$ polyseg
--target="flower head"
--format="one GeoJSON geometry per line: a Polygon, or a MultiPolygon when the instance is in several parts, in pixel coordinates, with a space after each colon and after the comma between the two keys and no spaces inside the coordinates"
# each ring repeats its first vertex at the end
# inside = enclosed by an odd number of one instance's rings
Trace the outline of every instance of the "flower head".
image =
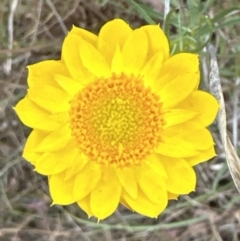
{"type": "Polygon", "coordinates": [[[34,165],[37,172],[48,176],[50,192],[54,204],[66,205],[77,202],[82,209],[90,216],[94,216],[101,220],[112,214],[121,203],[132,210],[150,217],[157,217],[166,207],[169,199],[176,199],[180,195],[189,193],[195,189],[196,177],[193,166],[215,156],[213,139],[207,128],[213,121],[218,109],[218,104],[214,97],[205,92],[198,90],[199,80],[199,62],[197,54],[183,53],[170,56],[167,38],[158,25],[149,25],[133,30],[123,20],[117,19],[104,24],[98,36],[75,26],[68,34],[63,43],[61,60],[57,61],[50,60],[41,62],[28,67],[29,72],[28,81],[29,88],[26,97],[17,104],[16,111],[23,123],[33,129],[25,146],[23,156],[34,165]]]}

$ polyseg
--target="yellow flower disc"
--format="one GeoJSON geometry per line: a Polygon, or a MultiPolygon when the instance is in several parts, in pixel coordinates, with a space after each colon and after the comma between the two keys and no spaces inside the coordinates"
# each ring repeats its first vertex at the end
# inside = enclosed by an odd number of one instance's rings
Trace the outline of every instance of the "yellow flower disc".
{"type": "Polygon", "coordinates": [[[156,218],[166,207],[170,199],[177,199],[179,195],[185,195],[195,190],[196,176],[193,166],[208,160],[216,155],[212,136],[207,127],[213,122],[218,110],[218,103],[212,95],[198,89],[200,79],[199,60],[197,54],[181,53],[170,56],[168,40],[158,25],[147,25],[133,30],[127,23],[119,18],[106,23],[101,29],[98,36],[81,28],[73,27],[64,40],[61,59],[56,61],[48,60],[29,66],[28,83],[29,87],[27,95],[16,105],[15,109],[22,122],[33,129],[27,140],[23,153],[24,158],[33,164],[36,171],[48,177],[50,193],[54,204],[66,205],[77,203],[89,216],[94,216],[101,220],[111,215],[117,208],[120,203],[132,210],[146,216],[156,218]]]}
{"type": "Polygon", "coordinates": [[[118,166],[127,166],[135,164],[140,164],[144,159],[161,140],[161,132],[163,124],[163,115],[161,109],[161,104],[158,96],[144,87],[141,78],[123,75],[114,75],[107,79],[98,79],[79,92],[71,102],[70,116],[72,132],[78,143],[80,150],[90,158],[100,164],[118,166]]]}

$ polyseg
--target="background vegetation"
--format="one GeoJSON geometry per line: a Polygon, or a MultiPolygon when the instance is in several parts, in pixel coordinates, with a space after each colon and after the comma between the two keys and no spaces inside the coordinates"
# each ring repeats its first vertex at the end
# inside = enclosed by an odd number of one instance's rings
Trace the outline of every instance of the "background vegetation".
{"type": "Polygon", "coordinates": [[[33,171],[33,167],[20,156],[30,129],[22,125],[12,108],[26,93],[26,82],[27,74],[26,65],[47,59],[59,59],[63,39],[66,34],[73,24],[87,29],[97,33],[101,27],[106,21],[118,17],[125,19],[133,28],[148,23],[160,23],[164,28],[170,40],[172,54],[185,51],[201,53],[202,89],[208,89],[210,67],[209,56],[207,45],[212,44],[217,50],[217,56],[226,104],[228,119],[228,129],[235,147],[239,149],[238,126],[240,115],[239,107],[240,79],[240,19],[239,0],[171,0],[170,10],[164,22],[164,0],[54,0],[0,0],[0,7],[0,240],[7,241],[72,241],[77,240],[92,241],[96,240],[163,241],[240,241],[240,196],[235,187],[229,173],[222,144],[216,124],[211,126],[215,141],[218,156],[209,162],[197,166],[198,182],[196,192],[187,196],[183,196],[177,201],[171,201],[167,209],[156,219],[149,219],[125,209],[121,205],[115,214],[98,224],[95,219],[88,219],[85,213],[75,205],[65,207],[59,206],[50,207],[51,201],[49,195],[46,177],[39,175],[33,171]]]}

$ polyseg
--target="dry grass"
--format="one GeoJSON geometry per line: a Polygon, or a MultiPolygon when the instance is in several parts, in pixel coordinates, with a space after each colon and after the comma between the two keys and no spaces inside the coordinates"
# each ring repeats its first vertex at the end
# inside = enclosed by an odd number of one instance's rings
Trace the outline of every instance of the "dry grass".
{"type": "MultiPolygon", "coordinates": [[[[87,215],[75,205],[65,207],[57,206],[50,207],[51,201],[49,195],[46,178],[34,172],[32,166],[21,158],[22,149],[30,130],[21,124],[12,107],[26,92],[26,80],[27,76],[26,65],[46,59],[58,59],[63,38],[72,25],[80,26],[97,33],[105,21],[117,17],[121,17],[130,23],[133,27],[149,22],[163,23],[164,0],[149,0],[142,3],[136,0],[121,0],[117,1],[109,0],[38,0],[34,1],[22,0],[1,0],[0,5],[0,161],[0,240],[7,241],[65,241],[84,240],[88,241],[101,240],[158,241],[236,241],[240,240],[240,196],[235,188],[226,165],[225,156],[217,128],[215,124],[211,127],[215,139],[218,156],[211,161],[197,166],[198,180],[197,191],[188,196],[182,196],[178,202],[171,202],[165,212],[156,219],[150,219],[131,212],[120,206],[117,212],[109,218],[97,224],[96,219],[87,219],[87,215]]],[[[218,60],[228,115],[228,127],[233,139],[234,146],[239,149],[238,125],[239,113],[240,45],[240,14],[234,7],[239,5],[238,0],[195,1],[197,6],[192,5],[194,1],[180,1],[171,1],[171,11],[164,25],[171,41],[172,52],[187,51],[200,51],[202,58],[202,88],[208,88],[209,62],[209,56],[204,47],[209,42],[215,45],[218,51],[218,60]]]]}

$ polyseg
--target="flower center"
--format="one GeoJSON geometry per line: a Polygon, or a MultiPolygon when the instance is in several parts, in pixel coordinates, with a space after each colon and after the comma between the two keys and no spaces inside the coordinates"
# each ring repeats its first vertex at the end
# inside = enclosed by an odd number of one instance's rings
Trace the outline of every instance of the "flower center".
{"type": "Polygon", "coordinates": [[[98,79],[88,85],[75,96],[71,103],[70,116],[72,133],[76,140],[81,151],[94,161],[106,165],[120,166],[137,165],[141,163],[144,159],[161,140],[161,132],[164,122],[159,97],[143,86],[142,79],[122,74],[120,75],[114,75],[109,79],[98,79]]]}

